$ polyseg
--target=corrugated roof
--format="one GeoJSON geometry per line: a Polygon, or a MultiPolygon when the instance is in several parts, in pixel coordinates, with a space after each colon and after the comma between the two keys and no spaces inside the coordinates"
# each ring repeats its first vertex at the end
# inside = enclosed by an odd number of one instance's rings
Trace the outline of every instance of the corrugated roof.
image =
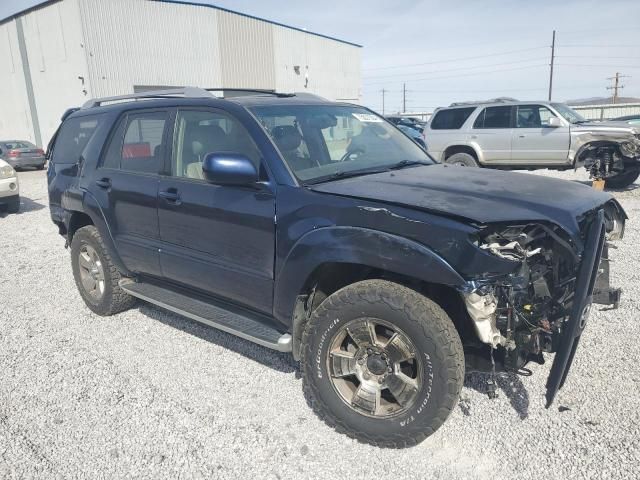
{"type": "MultiPolygon", "coordinates": [[[[304,29],[285,24],[259,17],[247,14],[211,4],[186,0],[148,0],[164,3],[168,3],[211,8],[223,11],[275,25],[298,31],[312,35],[317,36],[336,41],[357,47],[362,48],[362,45],[315,32],[308,31],[304,29]]],[[[55,3],[61,0],[43,0],[4,18],[0,19],[0,23],[4,22],[10,19],[20,16],[33,10],[49,4],[55,3]]]]}

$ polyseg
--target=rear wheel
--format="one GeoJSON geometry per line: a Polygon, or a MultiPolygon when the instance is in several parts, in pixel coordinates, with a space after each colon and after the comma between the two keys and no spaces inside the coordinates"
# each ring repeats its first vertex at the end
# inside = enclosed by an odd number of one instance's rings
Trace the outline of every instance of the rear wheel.
{"type": "Polygon", "coordinates": [[[469,167],[477,167],[479,166],[477,162],[473,156],[467,153],[457,153],[452,155],[445,159],[444,163],[448,164],[469,167]]]}
{"type": "Polygon", "coordinates": [[[606,178],[605,182],[605,186],[609,188],[619,189],[624,188],[634,183],[640,175],[640,170],[633,170],[631,171],[623,172],[619,174],[612,177],[606,178]]]}
{"type": "Polygon", "coordinates": [[[366,280],[343,288],[326,299],[314,312],[304,332],[302,363],[304,388],[317,414],[328,424],[338,431],[364,442],[384,447],[401,448],[419,443],[441,426],[457,403],[464,376],[464,357],[460,340],[451,320],[437,304],[409,288],[384,280],[366,280]]]}
{"type": "Polygon", "coordinates": [[[71,244],[71,255],[74,278],[78,289],[83,299],[87,305],[94,313],[105,316],[111,315],[130,308],[135,304],[135,298],[129,295],[120,288],[119,282],[123,277],[113,264],[98,231],[94,226],[90,225],[78,229],[73,236],[71,244]]]}

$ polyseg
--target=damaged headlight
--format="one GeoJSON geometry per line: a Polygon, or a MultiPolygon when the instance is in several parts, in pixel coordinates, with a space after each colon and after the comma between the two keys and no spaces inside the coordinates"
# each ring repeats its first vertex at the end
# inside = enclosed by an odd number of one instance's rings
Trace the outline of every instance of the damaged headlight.
{"type": "Polygon", "coordinates": [[[498,257],[516,262],[520,262],[541,252],[541,247],[535,245],[536,240],[540,238],[544,233],[539,226],[533,225],[489,228],[481,233],[479,237],[478,246],[481,250],[487,251],[498,257]]]}

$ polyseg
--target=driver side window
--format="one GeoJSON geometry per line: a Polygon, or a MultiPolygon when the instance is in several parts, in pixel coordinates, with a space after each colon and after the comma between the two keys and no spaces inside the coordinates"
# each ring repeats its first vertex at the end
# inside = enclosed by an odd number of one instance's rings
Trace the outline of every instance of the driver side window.
{"type": "Polygon", "coordinates": [[[549,109],[541,105],[517,105],[516,124],[516,128],[541,128],[549,125],[549,120],[555,116],[549,109]]]}
{"type": "Polygon", "coordinates": [[[177,115],[175,126],[172,159],[172,176],[183,177],[199,180],[204,180],[202,165],[207,154],[212,153],[236,153],[243,154],[258,166],[261,159],[259,150],[248,132],[240,122],[226,113],[218,111],[186,110],[180,110],[177,115]]]}

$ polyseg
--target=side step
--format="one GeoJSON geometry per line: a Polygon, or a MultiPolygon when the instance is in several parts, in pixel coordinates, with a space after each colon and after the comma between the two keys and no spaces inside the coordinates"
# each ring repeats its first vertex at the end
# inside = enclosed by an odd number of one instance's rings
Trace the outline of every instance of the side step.
{"type": "Polygon", "coordinates": [[[267,319],[262,319],[257,315],[210,300],[194,296],[172,289],[150,283],[140,282],[135,282],[129,279],[122,279],[119,286],[131,295],[176,313],[268,348],[283,352],[292,352],[292,338],[290,334],[281,332],[271,325],[267,319]]]}

